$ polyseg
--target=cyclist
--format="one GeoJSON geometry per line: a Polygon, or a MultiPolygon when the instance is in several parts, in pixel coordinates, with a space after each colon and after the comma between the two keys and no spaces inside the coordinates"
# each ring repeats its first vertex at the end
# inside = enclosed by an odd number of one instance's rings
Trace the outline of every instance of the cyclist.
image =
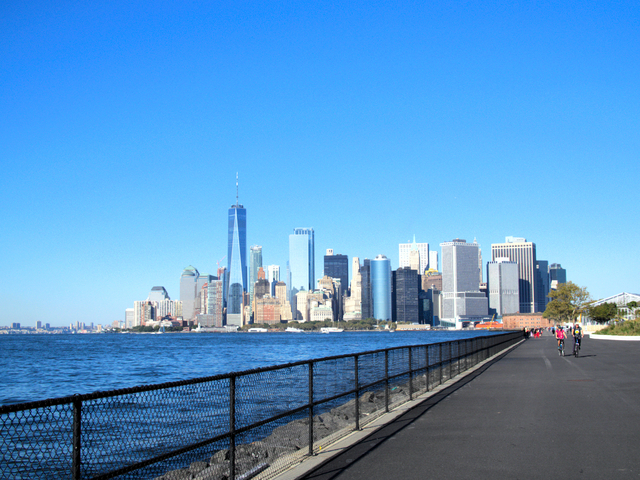
{"type": "Polygon", "coordinates": [[[566,334],[564,331],[562,326],[559,326],[556,331],[556,336],[558,348],[560,351],[561,345],[564,346],[564,342],[566,338],[566,334]]]}
{"type": "Polygon", "coordinates": [[[573,329],[574,347],[574,353],[576,353],[576,351],[581,345],[581,341],[583,336],[583,332],[582,329],[578,323],[575,323],[575,325],[573,329]]]}

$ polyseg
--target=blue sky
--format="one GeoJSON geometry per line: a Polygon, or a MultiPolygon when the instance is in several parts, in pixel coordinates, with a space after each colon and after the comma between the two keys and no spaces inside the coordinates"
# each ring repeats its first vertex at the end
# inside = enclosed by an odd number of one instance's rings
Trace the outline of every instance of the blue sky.
{"type": "Polygon", "coordinates": [[[439,251],[439,244],[454,238],[477,239],[487,261],[492,245],[513,234],[537,243],[538,258],[563,264],[570,279],[600,298],[624,291],[640,292],[638,163],[640,148],[640,10],[638,2],[168,2],[33,2],[5,2],[0,8],[0,223],[0,276],[1,326],[16,321],[33,326],[38,319],[58,326],[81,321],[107,324],[124,318],[124,310],[160,284],[177,300],[180,273],[188,264],[212,275],[226,251],[227,208],[235,202],[235,176],[238,171],[240,202],[247,208],[248,244],[263,245],[263,264],[287,264],[289,235],[295,227],[314,227],[316,238],[316,272],[321,273],[324,249],[362,258],[386,254],[397,268],[399,244],[413,238],[439,251]]]}

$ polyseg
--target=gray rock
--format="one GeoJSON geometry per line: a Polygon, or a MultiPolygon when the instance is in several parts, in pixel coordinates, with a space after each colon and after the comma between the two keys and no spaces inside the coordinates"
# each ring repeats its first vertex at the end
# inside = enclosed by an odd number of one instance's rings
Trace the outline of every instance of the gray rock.
{"type": "Polygon", "coordinates": [[[194,462],[190,465],[189,470],[192,474],[196,474],[207,468],[210,465],[206,462],[204,462],[200,461],[202,462],[194,462]]]}
{"type": "Polygon", "coordinates": [[[198,473],[194,478],[194,480],[228,480],[230,473],[230,468],[229,461],[225,463],[221,463],[213,464],[198,473]]]}

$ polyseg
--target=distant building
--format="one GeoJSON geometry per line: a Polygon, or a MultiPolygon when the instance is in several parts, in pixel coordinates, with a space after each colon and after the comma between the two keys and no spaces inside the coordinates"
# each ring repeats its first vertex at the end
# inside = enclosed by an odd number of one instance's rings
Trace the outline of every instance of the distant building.
{"type": "Polygon", "coordinates": [[[548,295],[550,291],[550,286],[549,263],[545,260],[536,260],[536,276],[538,284],[536,291],[538,306],[539,311],[544,312],[549,301],[548,295]]]}
{"type": "Polygon", "coordinates": [[[307,290],[302,290],[295,294],[292,298],[295,302],[295,310],[293,313],[293,319],[301,322],[305,322],[309,321],[309,309],[308,296],[310,292],[307,290]]]}
{"type": "Polygon", "coordinates": [[[266,295],[258,298],[258,294],[256,291],[254,318],[254,323],[263,324],[276,324],[281,322],[281,316],[280,314],[282,306],[280,303],[279,299],[266,295]]]}
{"type": "Polygon", "coordinates": [[[280,281],[280,266],[276,265],[269,265],[267,268],[267,280],[269,280],[272,289],[271,294],[272,296],[276,296],[275,289],[275,284],[280,281]]]}
{"type": "Polygon", "coordinates": [[[391,266],[389,259],[383,255],[378,255],[375,259],[371,261],[371,285],[373,312],[373,318],[380,320],[390,321],[392,318],[392,304],[391,283],[392,281],[391,266]]]}
{"type": "Polygon", "coordinates": [[[222,327],[224,324],[224,318],[223,314],[224,310],[224,285],[222,280],[214,280],[207,285],[207,310],[206,308],[207,315],[211,316],[211,327],[222,327]]]}
{"type": "Polygon", "coordinates": [[[289,236],[289,271],[290,277],[289,288],[290,292],[289,297],[291,299],[293,318],[296,319],[296,313],[297,307],[295,303],[297,301],[296,297],[298,292],[314,290],[315,284],[315,261],[314,230],[311,228],[295,228],[294,233],[289,236]]]}
{"type": "Polygon", "coordinates": [[[253,305],[254,293],[254,289],[255,283],[258,279],[258,269],[262,267],[262,246],[255,245],[250,247],[249,275],[249,289],[250,299],[251,305],[253,305]]]}
{"type": "Polygon", "coordinates": [[[426,291],[433,287],[442,292],[442,274],[436,272],[430,273],[429,270],[426,274],[421,276],[422,290],[426,291]]]}
{"type": "Polygon", "coordinates": [[[489,306],[490,310],[500,317],[506,314],[514,313],[518,312],[519,306],[519,287],[518,264],[509,260],[508,258],[497,258],[496,261],[487,262],[487,271],[489,306]]]}
{"type": "Polygon", "coordinates": [[[439,271],[438,256],[438,252],[436,251],[429,251],[429,269],[437,271],[439,271]]]}
{"type": "Polygon", "coordinates": [[[423,274],[429,267],[429,243],[416,243],[414,235],[413,242],[407,243],[399,244],[399,268],[409,267],[413,269],[418,270],[419,274],[423,274]]]}
{"type": "Polygon", "coordinates": [[[362,276],[360,272],[359,257],[353,257],[352,262],[352,276],[350,292],[350,296],[344,295],[343,298],[343,320],[348,321],[362,320],[362,276]]]}
{"type": "Polygon", "coordinates": [[[134,308],[127,308],[125,311],[125,323],[124,321],[125,328],[129,329],[135,326],[135,312],[134,308]]]}
{"type": "Polygon", "coordinates": [[[227,324],[232,325],[241,326],[243,323],[244,294],[247,290],[247,261],[246,257],[247,249],[246,239],[247,229],[246,223],[247,219],[246,209],[238,201],[238,195],[236,198],[236,204],[231,206],[228,211],[228,254],[227,252],[229,281],[226,306],[227,306],[227,324]]]}
{"type": "Polygon", "coordinates": [[[372,288],[371,277],[371,260],[364,258],[363,264],[360,268],[361,278],[361,295],[362,319],[368,319],[373,318],[372,288]]]}
{"type": "Polygon", "coordinates": [[[441,243],[442,257],[442,309],[441,324],[446,326],[459,328],[463,327],[468,323],[485,320],[488,316],[488,300],[485,294],[479,291],[479,245],[475,243],[468,243],[462,239],[455,239],[450,242],[441,243]]]}
{"type": "MultiPolygon", "coordinates": [[[[134,326],[145,326],[149,322],[155,321],[156,317],[156,311],[154,303],[144,300],[146,301],[134,301],[134,326]]],[[[78,327],[77,329],[79,330],[83,329],[78,327]]]]}
{"type": "Polygon", "coordinates": [[[197,280],[199,276],[198,270],[192,266],[188,266],[184,270],[181,276],[180,283],[180,301],[182,302],[183,314],[184,319],[188,321],[194,318],[195,314],[195,306],[197,294],[197,280]]]}
{"type": "Polygon", "coordinates": [[[519,237],[506,237],[505,243],[499,244],[492,244],[492,262],[499,258],[506,258],[518,264],[519,276],[519,312],[524,313],[531,313],[543,311],[538,302],[540,298],[536,291],[539,286],[538,275],[536,267],[536,245],[532,242],[527,242],[525,238],[519,237]]]}
{"type": "Polygon", "coordinates": [[[409,267],[399,268],[393,272],[393,281],[392,285],[393,295],[393,321],[400,322],[419,323],[420,318],[419,313],[419,278],[418,271],[409,267]]]}
{"type": "Polygon", "coordinates": [[[290,288],[297,291],[306,290],[312,290],[315,286],[314,237],[314,232],[312,228],[295,228],[294,233],[289,236],[289,265],[291,273],[291,281],[290,288]]]}
{"type": "Polygon", "coordinates": [[[333,278],[338,278],[343,286],[348,286],[348,256],[340,254],[334,254],[332,249],[327,249],[326,255],[324,257],[324,275],[333,278]]]}
{"type": "Polygon", "coordinates": [[[147,300],[153,302],[160,302],[164,300],[169,300],[170,298],[164,286],[154,286],[149,294],[147,300]]]}
{"type": "Polygon", "coordinates": [[[555,281],[556,289],[558,284],[563,284],[567,282],[566,278],[566,269],[562,268],[560,264],[554,263],[549,266],[550,283],[555,281]]]}
{"type": "Polygon", "coordinates": [[[503,327],[504,329],[513,330],[518,330],[536,328],[545,328],[553,326],[553,321],[542,317],[542,312],[535,313],[519,313],[507,314],[502,317],[503,327]]]}

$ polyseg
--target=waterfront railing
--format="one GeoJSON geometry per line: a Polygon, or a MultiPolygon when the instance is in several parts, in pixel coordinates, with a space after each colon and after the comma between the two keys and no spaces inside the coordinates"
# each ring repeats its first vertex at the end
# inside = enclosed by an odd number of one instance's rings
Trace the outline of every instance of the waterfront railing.
{"type": "Polygon", "coordinates": [[[0,478],[21,479],[108,479],[112,478],[199,479],[227,479],[271,478],[353,431],[357,430],[399,405],[415,398],[522,340],[520,331],[438,343],[393,348],[322,358],[203,378],[60,398],[0,407],[0,478]]]}

